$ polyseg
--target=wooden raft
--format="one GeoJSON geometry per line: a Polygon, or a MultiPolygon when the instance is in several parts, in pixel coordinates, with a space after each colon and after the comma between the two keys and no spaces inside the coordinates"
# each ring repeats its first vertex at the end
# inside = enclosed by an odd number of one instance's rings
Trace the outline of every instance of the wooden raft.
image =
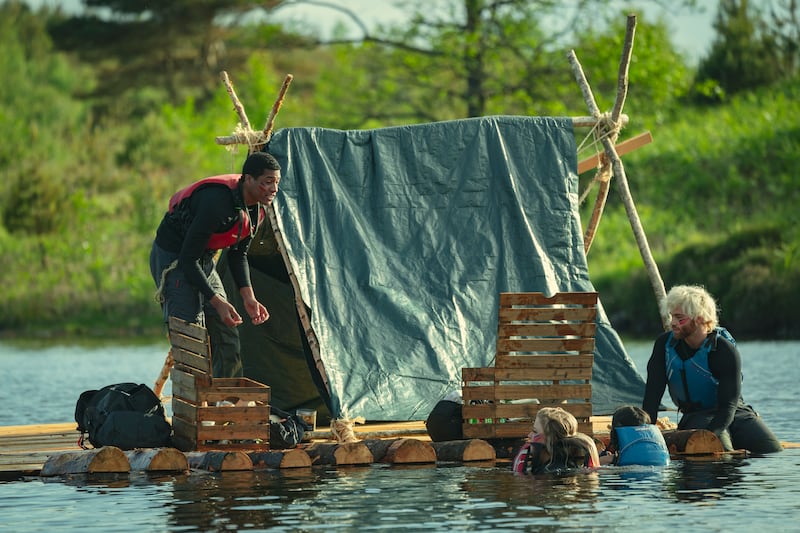
{"type": "Polygon", "coordinates": [[[463,426],[463,438],[522,438],[530,432],[534,418],[541,407],[556,405],[570,412],[577,418],[580,432],[593,435],[592,422],[591,383],[597,308],[597,293],[582,292],[578,293],[558,293],[550,298],[541,293],[501,293],[498,314],[498,334],[495,367],[462,368],[463,426]]]}
{"type": "Polygon", "coordinates": [[[224,450],[268,450],[270,433],[270,391],[269,387],[249,378],[213,378],[210,342],[205,328],[170,316],[169,329],[171,353],[175,363],[169,375],[172,381],[173,441],[176,447],[183,451],[224,450]],[[229,402],[235,405],[218,406],[217,402],[229,402]]]}

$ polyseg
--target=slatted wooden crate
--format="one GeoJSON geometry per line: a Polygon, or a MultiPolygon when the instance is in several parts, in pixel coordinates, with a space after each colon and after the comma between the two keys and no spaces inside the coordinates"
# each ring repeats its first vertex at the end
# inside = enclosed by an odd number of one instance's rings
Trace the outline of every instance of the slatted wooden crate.
{"type": "Polygon", "coordinates": [[[533,421],[541,406],[559,406],[570,412],[577,418],[580,432],[592,435],[591,380],[596,327],[597,293],[558,293],[551,297],[538,293],[501,293],[498,316],[498,334],[495,367],[462,368],[463,432],[464,438],[516,438],[526,436],[531,430],[533,421]]]}
{"type": "Polygon", "coordinates": [[[169,334],[174,365],[170,373],[172,382],[173,438],[176,447],[184,451],[221,450],[232,449],[269,450],[270,422],[270,390],[268,386],[248,378],[213,378],[210,343],[205,328],[170,316],[169,334]],[[236,406],[216,406],[221,401],[233,402],[236,406]]]}

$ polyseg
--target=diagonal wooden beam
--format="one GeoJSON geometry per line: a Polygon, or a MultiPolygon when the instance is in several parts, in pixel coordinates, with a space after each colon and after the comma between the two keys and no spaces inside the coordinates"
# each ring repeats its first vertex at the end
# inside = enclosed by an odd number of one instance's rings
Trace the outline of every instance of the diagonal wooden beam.
{"type": "MultiPolygon", "coordinates": [[[[648,131],[626,140],[620,143],[615,146],[617,154],[621,156],[636,150],[652,142],[652,134],[648,131]]],[[[604,152],[599,152],[578,162],[578,173],[580,174],[598,167],[601,161],[605,156],[604,152]]]]}

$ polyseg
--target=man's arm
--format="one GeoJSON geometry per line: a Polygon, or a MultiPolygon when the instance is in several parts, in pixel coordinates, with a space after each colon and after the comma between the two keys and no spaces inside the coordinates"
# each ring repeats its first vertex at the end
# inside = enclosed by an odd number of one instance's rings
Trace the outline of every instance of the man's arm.
{"type": "Polygon", "coordinates": [[[667,382],[665,356],[666,350],[665,350],[668,333],[664,333],[656,339],[650,358],[647,365],[647,375],[646,386],[643,400],[642,407],[649,415],[653,424],[657,420],[659,408],[663,397],[667,382]]]}
{"type": "Polygon", "coordinates": [[[195,192],[192,196],[192,207],[194,215],[184,237],[178,257],[178,266],[185,274],[189,282],[197,288],[209,300],[213,298],[214,292],[202,268],[200,260],[206,254],[208,243],[213,233],[218,230],[225,219],[225,196],[221,196],[220,191],[229,195],[224,189],[209,186],[195,192]]]}
{"type": "Polygon", "coordinates": [[[709,424],[708,429],[718,435],[730,425],[733,420],[738,403],[741,396],[741,357],[736,347],[724,338],[717,337],[717,348],[710,353],[709,364],[712,374],[718,379],[717,402],[717,411],[709,424]]]}

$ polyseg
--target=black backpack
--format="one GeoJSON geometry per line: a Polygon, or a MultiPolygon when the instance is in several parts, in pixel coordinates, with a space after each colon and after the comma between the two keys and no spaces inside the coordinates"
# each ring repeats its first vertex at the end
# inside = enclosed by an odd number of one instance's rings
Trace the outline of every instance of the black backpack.
{"type": "Polygon", "coordinates": [[[434,406],[425,423],[428,434],[433,442],[438,442],[459,440],[463,440],[462,419],[462,404],[448,400],[441,400],[434,406]]]}
{"type": "Polygon", "coordinates": [[[295,448],[303,439],[306,431],[311,431],[312,427],[307,424],[297,415],[289,413],[271,405],[270,410],[270,414],[280,419],[280,421],[273,421],[271,416],[270,427],[270,449],[288,449],[295,448]]]}
{"type": "Polygon", "coordinates": [[[147,385],[131,383],[119,383],[106,386],[98,390],[89,390],[81,393],[76,405],[75,418],[81,436],[78,444],[83,448],[86,435],[93,447],[114,446],[123,449],[167,447],[171,445],[171,426],[166,420],[164,408],[160,400],[147,385]]]}

